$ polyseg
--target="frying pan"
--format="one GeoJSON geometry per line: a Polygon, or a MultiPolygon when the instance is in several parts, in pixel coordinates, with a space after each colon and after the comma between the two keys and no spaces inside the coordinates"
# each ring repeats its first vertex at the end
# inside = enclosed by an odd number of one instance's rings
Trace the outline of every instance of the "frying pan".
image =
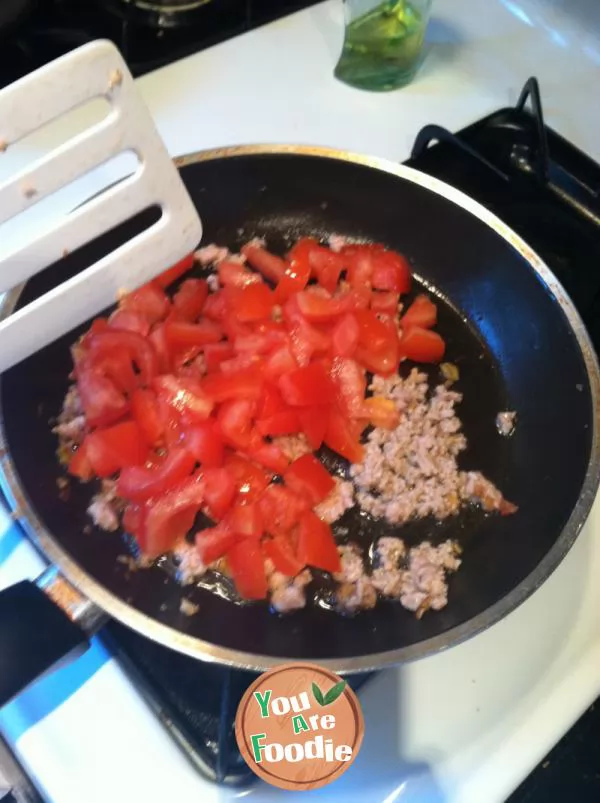
{"type": "MultiPolygon", "coordinates": [[[[440,306],[438,329],[447,340],[447,359],[459,365],[463,401],[458,410],[470,445],[460,460],[462,468],[482,470],[520,510],[507,518],[469,510],[443,522],[415,521],[397,530],[409,543],[456,538],[463,546],[463,566],[451,577],[448,607],[418,619],[393,601],[380,601],[376,608],[349,617],[314,605],[282,618],[269,612],[266,602],[240,606],[204,589],[182,589],[161,566],[131,573],[117,557],[127,552],[121,535],[88,529],[89,486],[72,484],[67,502],[60,498],[56,484],[60,474],[48,418],[60,410],[71,366],[69,347],[83,328],[41,350],[2,376],[0,390],[3,448],[3,488],[31,539],[89,603],[86,612],[101,610],[157,642],[197,658],[259,671],[286,659],[312,660],[346,674],[417,659],[454,645],[492,625],[525,600],[556,568],[575,540],[592,506],[600,478],[599,448],[596,415],[600,377],[594,352],[577,312],[554,276],[526,244],[483,207],[444,183],[410,169],[380,160],[317,148],[256,146],[209,151],[178,159],[183,178],[203,220],[205,241],[237,246],[253,235],[265,235],[272,249],[283,251],[288,236],[339,234],[382,242],[410,256],[418,282],[437,294],[440,306]],[[503,438],[494,429],[497,412],[516,409],[519,421],[513,437],[503,438]],[[179,611],[182,594],[199,604],[198,614],[187,617],[179,611]]],[[[3,655],[0,701],[57,660],[60,654],[86,644],[84,634],[34,585],[26,582],[0,595],[0,643],[3,655]]],[[[4,312],[23,305],[80,270],[148,222],[143,215],[34,277],[5,304],[4,312]]],[[[391,529],[351,511],[340,522],[363,548],[391,529]]]]}

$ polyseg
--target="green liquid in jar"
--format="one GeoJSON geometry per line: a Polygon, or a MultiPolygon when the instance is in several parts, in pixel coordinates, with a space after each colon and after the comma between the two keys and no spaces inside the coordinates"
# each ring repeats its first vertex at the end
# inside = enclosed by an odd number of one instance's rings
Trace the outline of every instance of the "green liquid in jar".
{"type": "Polygon", "coordinates": [[[343,50],[335,70],[335,76],[346,83],[365,89],[382,91],[398,88],[411,80],[417,68],[426,28],[426,19],[411,3],[404,0],[386,0],[346,26],[343,50]]]}

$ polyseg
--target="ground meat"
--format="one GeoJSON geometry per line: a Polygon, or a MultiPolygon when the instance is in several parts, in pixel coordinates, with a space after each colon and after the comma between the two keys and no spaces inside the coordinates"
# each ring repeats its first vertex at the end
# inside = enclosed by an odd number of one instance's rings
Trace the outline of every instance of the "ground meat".
{"type": "Polygon", "coordinates": [[[86,422],[79,394],[76,385],[71,385],[65,397],[62,409],[57,419],[57,423],[52,431],[58,435],[60,447],[69,451],[75,446],[79,445],[83,440],[86,433],[86,422]]]}
{"type": "Polygon", "coordinates": [[[460,490],[461,496],[466,502],[478,504],[487,512],[498,511],[503,515],[507,515],[516,512],[518,508],[512,503],[505,499],[501,492],[497,489],[495,485],[488,480],[479,472],[472,471],[460,473],[461,485],[460,490]]]}
{"type": "Polygon", "coordinates": [[[65,443],[74,444],[79,444],[84,439],[86,428],[86,420],[84,415],[79,415],[63,423],[59,423],[54,427],[53,432],[58,435],[61,440],[65,443]]]}
{"type": "Polygon", "coordinates": [[[215,273],[211,273],[206,279],[210,292],[217,292],[220,288],[219,276],[215,273]]]}
{"type": "Polygon", "coordinates": [[[109,531],[114,531],[118,529],[120,525],[120,519],[119,515],[122,508],[122,501],[116,496],[116,483],[111,480],[103,480],[101,489],[92,499],[92,501],[87,511],[93,520],[95,525],[104,530],[109,531]]]}
{"type": "Polygon", "coordinates": [[[206,572],[206,568],[202,561],[196,548],[194,543],[191,544],[182,539],[173,550],[173,556],[177,563],[177,575],[179,582],[183,585],[190,585],[206,572]]]}
{"type": "Polygon", "coordinates": [[[199,610],[199,605],[183,597],[180,602],[180,611],[183,615],[190,616],[195,615],[199,610]]]}
{"type": "Polygon", "coordinates": [[[327,497],[319,504],[314,509],[318,516],[325,521],[331,524],[341,517],[346,511],[354,506],[354,488],[352,482],[342,480],[341,478],[335,477],[335,487],[327,497]]]}
{"type": "Polygon", "coordinates": [[[341,571],[333,576],[339,584],[335,593],[335,602],[337,610],[344,613],[354,613],[360,610],[374,607],[377,602],[377,594],[370,577],[366,574],[363,560],[358,548],[352,545],[338,547],[341,560],[341,571]]]}
{"type": "Polygon", "coordinates": [[[210,244],[197,250],[193,255],[196,259],[204,268],[228,258],[229,254],[228,248],[219,246],[215,244],[210,244]]]}
{"type": "Polygon", "coordinates": [[[513,433],[515,427],[517,414],[515,411],[504,411],[498,413],[496,417],[496,427],[500,435],[507,437],[513,433]]]}
{"type": "Polygon", "coordinates": [[[387,569],[397,568],[400,562],[406,556],[406,548],[403,540],[395,537],[381,537],[377,543],[375,552],[377,565],[382,568],[387,569]]]}
{"type": "Polygon", "coordinates": [[[331,234],[328,238],[327,242],[330,249],[334,252],[339,253],[342,249],[348,242],[347,238],[342,235],[335,234],[331,234]]]}
{"type": "Polygon", "coordinates": [[[407,610],[415,611],[419,619],[428,609],[439,610],[446,606],[448,589],[446,574],[457,570],[461,562],[458,556],[458,546],[453,542],[447,541],[436,548],[427,541],[410,550],[408,568],[403,574],[403,584],[400,602],[407,610]]]}
{"type": "Polygon", "coordinates": [[[277,445],[289,460],[293,461],[305,454],[313,452],[306,438],[302,433],[297,435],[286,435],[273,438],[273,443],[277,445]]]}
{"type": "Polygon", "coordinates": [[[246,246],[261,248],[266,248],[266,239],[259,237],[254,237],[246,243],[246,246]]]}
{"type": "Polygon", "coordinates": [[[414,368],[406,379],[396,376],[384,379],[375,375],[371,387],[373,393],[393,400],[400,414],[400,424],[392,431],[376,427],[368,436],[363,463],[352,465],[351,473],[357,488],[356,499],[364,511],[395,524],[428,516],[441,520],[457,513],[462,504],[475,501],[481,503],[485,510],[500,509],[500,505],[490,505],[491,494],[495,492],[497,501],[503,498],[499,491],[481,475],[476,475],[486,482],[485,493],[476,494],[472,487],[466,492],[465,474],[458,471],[457,456],[466,448],[467,442],[461,430],[461,423],[455,412],[455,406],[463,397],[443,385],[438,385],[430,395],[426,375],[414,368]]]}
{"type": "Polygon", "coordinates": [[[302,570],[295,578],[291,578],[279,572],[273,571],[269,573],[268,581],[271,592],[271,605],[278,613],[287,613],[291,611],[304,608],[306,604],[305,586],[311,582],[312,578],[312,573],[307,569],[302,570]]]}

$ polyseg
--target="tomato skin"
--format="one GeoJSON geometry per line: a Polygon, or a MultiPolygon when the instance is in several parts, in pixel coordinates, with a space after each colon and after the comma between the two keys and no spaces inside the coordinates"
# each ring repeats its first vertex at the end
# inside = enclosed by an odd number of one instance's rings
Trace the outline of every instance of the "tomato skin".
{"type": "Polygon", "coordinates": [[[416,326],[412,326],[408,330],[404,332],[400,344],[401,352],[403,356],[416,362],[431,363],[437,363],[443,358],[445,351],[445,342],[439,334],[433,331],[416,326]]]}
{"type": "Polygon", "coordinates": [[[203,348],[204,359],[207,372],[211,372],[217,370],[223,361],[227,360],[234,356],[234,351],[232,345],[228,342],[225,341],[217,343],[211,344],[206,344],[203,348]]]}
{"type": "Polygon", "coordinates": [[[287,267],[287,263],[282,259],[272,254],[262,247],[250,243],[243,246],[241,251],[251,266],[272,282],[277,283],[285,274],[287,267]]]}
{"type": "Polygon", "coordinates": [[[316,457],[311,454],[306,454],[293,461],[283,475],[284,481],[289,488],[299,495],[307,498],[313,507],[323,501],[335,487],[335,481],[316,457]]]}
{"type": "Polygon", "coordinates": [[[261,538],[263,531],[263,522],[261,513],[257,504],[253,503],[244,504],[237,502],[231,509],[226,518],[226,525],[232,532],[241,537],[248,538],[261,538]]]}
{"type": "Polygon", "coordinates": [[[152,325],[166,317],[171,307],[169,299],[162,288],[156,282],[152,281],[127,295],[120,301],[120,308],[138,313],[152,325]]]}
{"type": "Polygon", "coordinates": [[[123,308],[119,308],[110,315],[108,323],[110,328],[136,332],[145,337],[149,334],[151,324],[145,317],[131,309],[123,308]]]}
{"type": "Polygon", "coordinates": [[[300,519],[303,513],[310,507],[306,499],[300,497],[284,485],[272,484],[265,488],[258,502],[266,532],[274,536],[287,536],[300,519]]]}
{"type": "Polygon", "coordinates": [[[210,415],[215,404],[204,392],[199,382],[189,378],[178,378],[171,374],[158,376],[153,382],[153,386],[158,396],[178,413],[190,422],[198,423],[206,420],[210,415]]]}
{"type": "Polygon", "coordinates": [[[261,396],[264,382],[261,371],[255,367],[251,367],[231,373],[214,373],[206,376],[202,382],[203,391],[216,403],[222,402],[233,399],[258,400],[261,396]]]}
{"type": "Polygon", "coordinates": [[[87,457],[93,468],[96,475],[103,478],[111,476],[121,469],[130,466],[140,466],[144,464],[148,455],[148,449],[140,430],[136,423],[132,421],[125,421],[104,429],[98,429],[86,436],[84,443],[87,457]]]}
{"type": "Polygon", "coordinates": [[[218,343],[222,338],[223,333],[220,327],[212,321],[207,320],[203,320],[199,323],[189,323],[186,321],[174,321],[172,320],[165,323],[165,332],[167,343],[171,352],[196,346],[201,347],[207,344],[214,343],[218,343]]]}
{"type": "Polygon", "coordinates": [[[195,457],[184,448],[180,447],[169,451],[163,462],[158,466],[150,468],[143,466],[134,466],[122,468],[117,484],[118,495],[133,502],[142,502],[154,496],[160,495],[179,484],[192,473],[196,463],[195,457]]]}
{"type": "Polygon", "coordinates": [[[296,434],[300,429],[300,420],[297,412],[291,409],[283,410],[265,418],[256,419],[256,430],[263,436],[278,436],[296,434]]]}
{"type": "Polygon", "coordinates": [[[236,290],[235,295],[232,296],[232,310],[238,320],[244,323],[260,321],[270,318],[274,304],[273,293],[267,285],[263,283],[256,283],[247,285],[242,288],[236,290]]]}
{"type": "Polygon", "coordinates": [[[194,266],[195,262],[194,254],[189,254],[170,268],[166,270],[158,276],[154,280],[160,287],[164,289],[174,282],[188,271],[194,266]]]}
{"type": "Polygon", "coordinates": [[[208,565],[224,556],[237,540],[236,535],[222,522],[216,526],[211,528],[206,528],[197,532],[195,536],[195,545],[199,555],[204,565],[208,565]]]}
{"type": "Polygon", "coordinates": [[[111,380],[95,370],[77,369],[77,385],[82,406],[86,419],[87,424],[92,427],[109,425],[124,417],[129,412],[129,404],[122,393],[111,380]]]}
{"type": "Polygon", "coordinates": [[[215,421],[211,420],[207,420],[206,422],[197,424],[186,429],[184,435],[184,439],[186,447],[201,465],[209,468],[222,466],[224,458],[224,443],[219,428],[215,421]]]}
{"type": "Polygon", "coordinates": [[[133,418],[137,423],[142,433],[150,446],[154,446],[160,443],[164,432],[155,393],[148,389],[137,388],[132,394],[130,398],[131,414],[133,418]]]}
{"type": "Polygon", "coordinates": [[[323,404],[332,403],[335,398],[335,387],[327,371],[320,362],[314,362],[309,365],[283,375],[279,379],[278,385],[285,402],[292,406],[307,406],[314,405],[317,401],[323,404]]]}
{"type": "Polygon", "coordinates": [[[229,510],[238,492],[238,488],[232,473],[225,468],[207,468],[203,470],[205,499],[208,515],[215,520],[219,520],[223,519],[229,510]]]}
{"type": "Polygon", "coordinates": [[[203,279],[187,279],[181,285],[179,289],[173,298],[173,311],[175,315],[183,320],[190,322],[195,321],[200,315],[202,311],[208,295],[208,287],[207,282],[203,279]]]}
{"type": "Polygon", "coordinates": [[[295,554],[287,538],[284,537],[268,538],[263,543],[263,551],[266,558],[270,559],[273,563],[275,570],[289,577],[294,577],[302,571],[304,565],[295,554]]]}
{"type": "Polygon", "coordinates": [[[328,406],[317,405],[299,409],[297,414],[300,421],[302,431],[304,432],[309,444],[313,450],[319,449],[324,439],[330,412],[328,406]]]}
{"type": "Polygon", "coordinates": [[[305,564],[332,573],[339,572],[341,568],[340,559],[330,526],[319,518],[313,511],[309,510],[304,513],[300,521],[298,533],[298,559],[305,564]]]}
{"type": "Polygon", "coordinates": [[[418,295],[401,319],[400,324],[403,329],[406,330],[413,326],[417,326],[426,329],[433,327],[437,321],[437,306],[425,295],[418,295]]]}
{"type": "Polygon", "coordinates": [[[218,275],[220,284],[225,287],[243,288],[250,284],[261,283],[263,278],[258,274],[247,269],[242,263],[228,260],[222,260],[218,266],[218,275]]]}
{"type": "Polygon", "coordinates": [[[242,499],[249,503],[257,501],[270,483],[272,479],[272,474],[267,472],[262,468],[240,454],[231,454],[226,457],[225,463],[225,467],[234,481],[237,492],[242,499]]]}
{"type": "Polygon", "coordinates": [[[356,351],[359,341],[360,332],[358,323],[355,315],[351,313],[347,313],[338,319],[333,328],[331,349],[333,356],[346,357],[353,357],[356,351]]]}
{"type": "Polygon", "coordinates": [[[329,418],[324,440],[325,444],[335,452],[348,460],[352,463],[357,463],[361,462],[364,456],[364,448],[359,442],[346,419],[341,415],[339,411],[333,408],[329,418]]]}
{"type": "Polygon", "coordinates": [[[93,468],[88,458],[84,442],[79,447],[73,454],[68,465],[68,473],[79,478],[83,482],[88,482],[93,478],[94,474],[93,468]]]}
{"type": "Polygon", "coordinates": [[[89,338],[89,353],[91,361],[101,361],[105,357],[121,352],[126,353],[132,362],[136,364],[140,372],[140,382],[145,385],[149,384],[158,371],[158,358],[152,342],[136,332],[116,330],[106,330],[92,334],[89,338]]]}
{"type": "Polygon", "coordinates": [[[244,599],[254,599],[258,600],[266,598],[268,588],[262,551],[259,540],[247,538],[237,541],[230,549],[227,554],[227,562],[238,593],[244,599]]]}
{"type": "Polygon", "coordinates": [[[189,532],[202,505],[204,497],[204,488],[203,483],[193,476],[157,498],[151,499],[146,502],[143,509],[142,523],[135,534],[140,548],[144,554],[151,558],[155,558],[171,550],[177,541],[182,538],[189,532]]]}

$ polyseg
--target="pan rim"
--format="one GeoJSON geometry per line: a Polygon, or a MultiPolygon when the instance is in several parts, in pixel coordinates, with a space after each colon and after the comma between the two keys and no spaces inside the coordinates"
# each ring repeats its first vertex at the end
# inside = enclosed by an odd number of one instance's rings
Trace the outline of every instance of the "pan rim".
{"type": "MultiPolygon", "coordinates": [[[[118,597],[97,581],[72,559],[43,525],[28,502],[26,493],[21,485],[6,442],[4,417],[0,401],[0,448],[2,456],[0,481],[16,518],[33,544],[80,592],[109,615],[139,633],[166,647],[200,660],[249,671],[261,672],[285,662],[307,659],[293,656],[278,657],[251,653],[219,646],[182,632],[149,616],[118,597]]],[[[240,156],[265,155],[296,155],[338,160],[373,168],[411,182],[439,195],[463,209],[493,230],[520,254],[543,282],[560,307],[574,334],[586,368],[593,412],[600,408],[600,369],[593,345],[577,310],[560,282],[536,252],[498,217],[463,192],[440,180],[413,168],[382,158],[320,146],[285,144],[255,144],[212,148],[177,157],[173,160],[178,168],[204,161],[240,156]]],[[[439,635],[399,649],[353,657],[318,659],[319,664],[339,674],[361,673],[410,662],[436,654],[465,641],[491,627],[517,608],[547,580],[568,553],[588,518],[600,484],[600,433],[596,416],[593,416],[590,457],[579,498],[555,544],[527,577],[501,600],[465,622],[439,635]]],[[[12,313],[22,288],[18,287],[6,294],[0,303],[0,321],[12,313]]]]}

